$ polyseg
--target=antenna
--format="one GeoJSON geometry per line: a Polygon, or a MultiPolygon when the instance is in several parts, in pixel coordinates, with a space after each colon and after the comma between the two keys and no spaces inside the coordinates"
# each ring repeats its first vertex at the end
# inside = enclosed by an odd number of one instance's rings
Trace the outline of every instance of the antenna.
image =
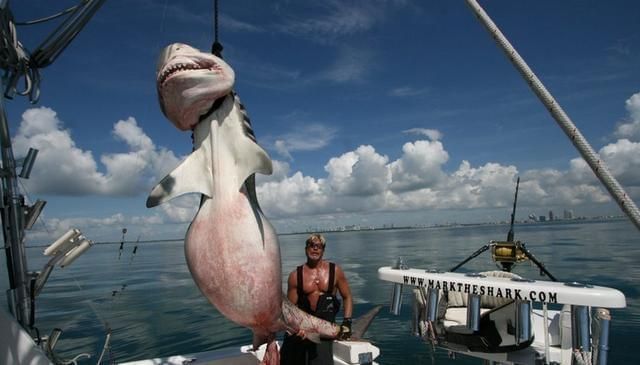
{"type": "Polygon", "coordinates": [[[517,179],[515,195],[514,199],[512,212],[511,215],[510,228],[507,237],[507,242],[513,242],[514,236],[514,222],[517,203],[518,192],[519,188],[519,184],[520,178],[518,177],[517,179]]]}

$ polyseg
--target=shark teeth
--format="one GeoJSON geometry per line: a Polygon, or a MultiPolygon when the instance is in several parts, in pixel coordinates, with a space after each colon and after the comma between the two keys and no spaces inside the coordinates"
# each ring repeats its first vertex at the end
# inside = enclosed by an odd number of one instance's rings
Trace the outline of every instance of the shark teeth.
{"type": "Polygon", "coordinates": [[[203,70],[207,69],[213,71],[217,71],[219,72],[223,70],[218,64],[214,63],[210,65],[202,65],[195,63],[176,63],[165,69],[161,75],[158,80],[159,85],[161,85],[171,76],[179,72],[187,71],[192,70],[203,70]]]}

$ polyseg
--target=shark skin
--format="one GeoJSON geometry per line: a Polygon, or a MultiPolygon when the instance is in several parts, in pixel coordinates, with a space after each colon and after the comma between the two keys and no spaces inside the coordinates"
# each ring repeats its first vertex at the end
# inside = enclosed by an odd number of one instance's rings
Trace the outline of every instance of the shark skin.
{"type": "Polygon", "coordinates": [[[185,239],[185,255],[188,267],[196,284],[205,297],[227,318],[238,324],[252,329],[254,334],[253,348],[269,342],[268,353],[263,363],[279,364],[279,357],[274,342],[276,332],[286,330],[293,333],[304,332],[311,339],[337,337],[339,326],[304,313],[283,296],[281,282],[282,276],[279,244],[275,230],[263,214],[256,199],[254,173],[271,174],[273,166],[268,155],[256,142],[243,106],[231,90],[234,80],[233,70],[221,59],[213,55],[203,53],[184,44],[174,44],[166,48],[160,56],[157,73],[159,99],[165,116],[180,130],[194,130],[194,152],[152,190],[147,200],[147,207],[153,207],[185,193],[200,193],[202,197],[199,209],[188,230],[185,239]]]}

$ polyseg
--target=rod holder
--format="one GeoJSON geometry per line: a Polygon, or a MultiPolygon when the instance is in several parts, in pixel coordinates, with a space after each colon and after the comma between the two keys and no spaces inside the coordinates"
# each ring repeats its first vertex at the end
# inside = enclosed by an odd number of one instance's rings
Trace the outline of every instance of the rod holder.
{"type": "Polygon", "coordinates": [[[427,299],[426,311],[427,309],[426,318],[427,321],[432,322],[437,320],[437,316],[439,300],[439,290],[435,288],[428,288],[426,297],[427,299]]]}
{"type": "Polygon", "coordinates": [[[596,365],[607,365],[608,352],[609,348],[609,335],[611,316],[609,310],[604,308],[596,309],[594,324],[597,324],[597,328],[598,336],[593,338],[597,338],[597,344],[594,343],[596,354],[595,358],[596,360],[596,365]]]}
{"type": "Polygon", "coordinates": [[[47,202],[42,200],[37,199],[35,203],[31,206],[26,209],[24,228],[30,230],[37,220],[47,202]]]}
{"type": "Polygon", "coordinates": [[[517,345],[528,342],[532,337],[531,314],[531,302],[527,301],[516,301],[516,336],[515,340],[517,345]]]}
{"type": "Polygon", "coordinates": [[[47,344],[49,351],[53,351],[63,331],[59,328],[54,328],[51,333],[47,341],[47,344]]]}
{"type": "Polygon", "coordinates": [[[480,305],[481,299],[480,295],[476,294],[469,294],[468,298],[467,315],[467,322],[466,327],[474,332],[479,331],[480,323],[480,305]]]}
{"type": "Polygon", "coordinates": [[[421,337],[420,323],[423,315],[425,304],[423,300],[423,295],[421,289],[415,289],[414,292],[413,308],[412,317],[412,335],[416,337],[421,337]]]}
{"type": "Polygon", "coordinates": [[[38,150],[33,148],[29,148],[28,152],[24,160],[21,171],[18,176],[27,180],[30,176],[34,163],[38,153],[38,150]]]}
{"type": "Polygon", "coordinates": [[[572,331],[572,345],[574,350],[579,350],[585,352],[591,352],[590,339],[590,330],[589,307],[585,306],[573,305],[571,307],[572,331]]]}
{"type": "MultiPolygon", "coordinates": [[[[402,296],[403,284],[396,283],[393,288],[390,312],[395,315],[399,315],[402,302],[402,296]]],[[[398,257],[392,269],[397,270],[405,270],[408,268],[404,262],[403,257],[398,257]]]]}
{"type": "Polygon", "coordinates": [[[396,284],[398,283],[394,284],[392,296],[390,312],[391,313],[395,315],[399,315],[400,313],[400,308],[402,304],[402,297],[403,285],[401,284],[396,284]]]}

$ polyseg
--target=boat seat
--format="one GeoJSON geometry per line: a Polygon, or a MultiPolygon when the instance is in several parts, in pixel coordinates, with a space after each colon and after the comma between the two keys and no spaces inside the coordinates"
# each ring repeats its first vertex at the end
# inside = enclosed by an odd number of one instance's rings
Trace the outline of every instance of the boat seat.
{"type": "MultiPolygon", "coordinates": [[[[442,321],[443,326],[447,329],[452,326],[465,326],[467,321],[467,307],[449,307],[446,311],[444,317],[442,321]]],[[[481,316],[487,312],[491,310],[487,308],[481,308],[480,312],[481,316]]]]}

